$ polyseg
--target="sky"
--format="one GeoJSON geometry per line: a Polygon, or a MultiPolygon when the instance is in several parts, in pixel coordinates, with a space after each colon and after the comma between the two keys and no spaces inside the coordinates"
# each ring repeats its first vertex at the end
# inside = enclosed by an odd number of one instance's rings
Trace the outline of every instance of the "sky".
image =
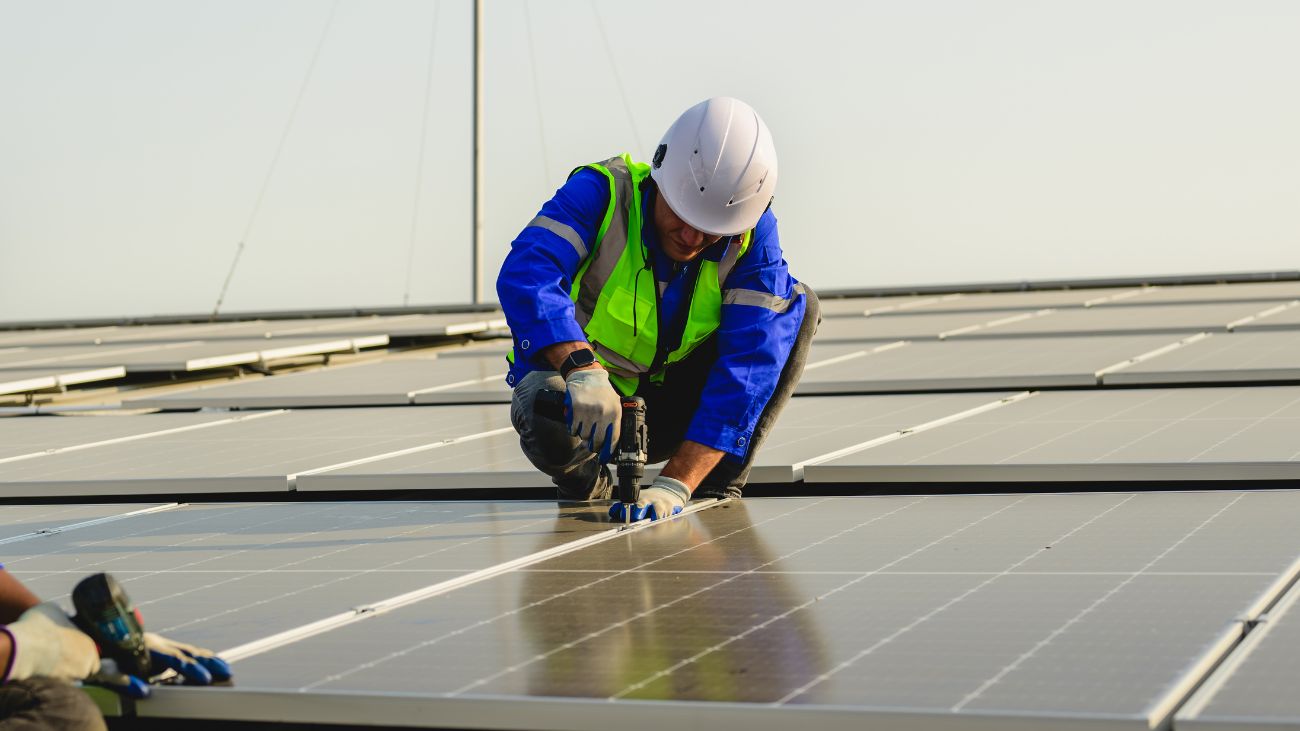
{"type": "MultiPolygon", "coordinates": [[[[781,164],[775,204],[782,244],[793,274],[816,289],[1300,268],[1300,4],[1289,0],[1078,0],[740,1],[484,0],[485,294],[512,239],[574,167],[627,151],[644,161],[678,113],[710,95],[736,95],[757,108],[773,131],[781,164]]],[[[245,244],[221,308],[225,312],[457,303],[471,300],[471,4],[470,0],[0,0],[0,322],[210,312],[242,240],[245,244]]]]}

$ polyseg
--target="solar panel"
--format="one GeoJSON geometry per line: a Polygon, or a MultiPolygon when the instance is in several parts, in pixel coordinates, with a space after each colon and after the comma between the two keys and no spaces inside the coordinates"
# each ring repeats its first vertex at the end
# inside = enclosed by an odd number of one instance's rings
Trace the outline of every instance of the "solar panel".
{"type": "Polygon", "coordinates": [[[1161,356],[1105,376],[1105,382],[1109,384],[1222,383],[1242,382],[1300,381],[1300,338],[1294,333],[1268,332],[1236,332],[1203,338],[1161,356]]]}
{"type": "Polygon", "coordinates": [[[824,343],[865,341],[886,342],[903,339],[908,340],[938,339],[940,334],[976,328],[986,328],[991,323],[1022,317],[1037,311],[1015,314],[982,312],[984,311],[925,314],[921,309],[912,314],[888,315],[865,317],[829,317],[822,320],[816,335],[816,342],[824,343]]]}
{"type": "Polygon", "coordinates": [[[1295,609],[1300,590],[1294,587],[1215,671],[1176,716],[1176,728],[1200,731],[1240,731],[1244,729],[1267,729],[1277,731],[1300,729],[1300,699],[1295,692],[1295,679],[1300,676],[1300,610],[1295,609]]]}
{"type": "MultiPolygon", "coordinates": [[[[851,398],[814,397],[794,399],[787,406],[759,454],[749,477],[752,483],[797,481],[802,473],[802,463],[822,455],[996,400],[1003,394],[967,394],[901,395],[851,398]]],[[[486,438],[465,442],[434,451],[407,454],[339,470],[300,476],[296,482],[298,490],[373,490],[502,487],[544,487],[553,484],[522,455],[517,435],[510,429],[486,438]]],[[[650,467],[647,478],[658,471],[650,467]]]]}
{"type": "Polygon", "coordinates": [[[1249,302],[1237,302],[1121,307],[1096,307],[1088,309],[1059,309],[1050,316],[1023,319],[963,335],[985,337],[1042,336],[1053,334],[1087,334],[1192,333],[1204,331],[1223,332],[1231,323],[1256,314],[1269,307],[1268,303],[1249,302]]]}
{"type": "Polygon", "coordinates": [[[799,394],[885,392],[923,390],[986,388],[1090,387],[1099,384],[1098,372],[1175,342],[1177,335],[1140,335],[1132,336],[1060,337],[991,340],[903,341],[877,346],[858,344],[814,345],[798,390],[799,394]]]}
{"type": "MultiPolygon", "coordinates": [[[[109,519],[122,518],[137,511],[154,507],[159,504],[114,504],[108,505],[51,504],[47,505],[7,505],[0,508],[0,545],[24,540],[43,539],[84,524],[109,519]]],[[[6,559],[0,554],[0,564],[6,559]]],[[[4,549],[9,555],[10,549],[4,549]]]]}
{"type": "Polygon", "coordinates": [[[461,387],[487,388],[490,383],[500,382],[508,400],[509,390],[504,384],[503,367],[499,358],[443,358],[431,354],[421,357],[392,358],[382,361],[329,367],[314,371],[277,375],[127,401],[127,407],[147,407],[168,409],[216,407],[233,408],[280,408],[314,406],[362,406],[407,405],[420,395],[439,393],[461,387]]]}
{"type": "Polygon", "coordinates": [[[1262,310],[1246,321],[1236,325],[1235,329],[1245,332],[1265,330],[1292,330],[1300,328],[1300,301],[1292,301],[1262,310]]]}
{"type": "Polygon", "coordinates": [[[1115,480],[1186,479],[1217,480],[1292,479],[1300,476],[1300,449],[1294,438],[1300,419],[1300,387],[1153,389],[1047,392],[922,433],[912,434],[805,470],[806,481],[864,481],[1115,480]]]}
{"type": "Polygon", "coordinates": [[[458,406],[430,408],[394,408],[250,412],[210,428],[188,430],[4,464],[0,464],[0,495],[12,497],[28,495],[93,495],[271,491],[288,491],[296,474],[350,464],[403,450],[421,451],[445,447],[451,440],[511,429],[506,411],[499,407],[458,406]]]}
{"type": "Polygon", "coordinates": [[[1018,292],[993,292],[955,293],[943,295],[922,295],[906,297],[844,298],[826,298],[821,300],[823,316],[835,317],[844,316],[1016,311],[1056,307],[1090,307],[1105,303],[1120,302],[1146,295],[1154,288],[1112,288],[1018,292]]]}
{"type": "Polygon", "coordinates": [[[203,414],[160,414],[144,416],[49,416],[35,417],[29,416],[0,418],[0,475],[4,474],[3,464],[18,458],[30,458],[53,451],[108,441],[139,437],[143,435],[229,420],[230,414],[207,413],[203,414]]]}
{"type": "Polygon", "coordinates": [[[141,705],[141,713],[187,717],[272,717],[278,720],[395,723],[421,710],[425,718],[468,728],[528,727],[597,729],[619,715],[647,726],[688,712],[694,726],[781,728],[836,719],[835,729],[891,721],[903,727],[1003,728],[1067,722],[1101,728],[1154,728],[1166,723],[1175,705],[1242,632],[1241,622],[1293,567],[1300,540],[1291,521],[1300,496],[1290,491],[1254,492],[767,499],[729,503],[479,582],[236,662],[240,688],[179,696],[187,701],[141,705]]]}
{"type": "Polygon", "coordinates": [[[80,577],[101,570],[114,574],[141,610],[149,629],[212,648],[230,648],[315,619],[428,586],[610,529],[604,507],[532,502],[387,502],[335,503],[214,503],[190,505],[4,546],[5,567],[46,600],[67,602],[67,594],[80,577]]]}

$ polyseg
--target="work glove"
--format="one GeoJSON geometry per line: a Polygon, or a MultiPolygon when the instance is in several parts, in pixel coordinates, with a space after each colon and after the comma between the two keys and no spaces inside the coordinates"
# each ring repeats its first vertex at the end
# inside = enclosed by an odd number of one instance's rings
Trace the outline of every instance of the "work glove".
{"type": "Polygon", "coordinates": [[[621,502],[617,502],[612,505],[609,512],[611,518],[619,522],[629,521],[628,514],[630,509],[630,521],[656,520],[680,513],[691,498],[691,489],[683,482],[662,475],[655,478],[651,486],[641,490],[638,502],[630,507],[621,502]]]}
{"type": "Polygon", "coordinates": [[[600,463],[605,464],[609,462],[619,437],[621,409],[621,398],[610,383],[608,374],[602,367],[571,371],[566,380],[565,406],[571,434],[582,440],[587,449],[597,455],[600,463]]]}
{"type": "Polygon", "coordinates": [[[229,665],[210,650],[174,641],[153,633],[145,632],[145,646],[149,650],[152,670],[158,672],[164,668],[174,670],[183,677],[186,685],[203,685],[230,680],[232,675],[229,665]]]}
{"type": "Polygon", "coordinates": [[[5,682],[41,676],[64,681],[82,680],[92,675],[100,669],[100,658],[95,642],[78,628],[56,603],[47,602],[28,609],[14,622],[6,626],[0,626],[0,631],[8,634],[12,640],[11,660],[8,673],[1,679],[5,682]]]}
{"type": "MultiPolygon", "coordinates": [[[[151,673],[157,675],[167,670],[172,670],[179,674],[186,685],[207,685],[217,681],[227,681],[233,676],[227,663],[208,650],[173,641],[153,633],[145,632],[145,648],[149,651],[151,673]]],[[[123,673],[112,658],[103,658],[99,671],[87,679],[91,683],[104,686],[129,697],[143,699],[150,696],[150,687],[147,680],[123,673]]]]}

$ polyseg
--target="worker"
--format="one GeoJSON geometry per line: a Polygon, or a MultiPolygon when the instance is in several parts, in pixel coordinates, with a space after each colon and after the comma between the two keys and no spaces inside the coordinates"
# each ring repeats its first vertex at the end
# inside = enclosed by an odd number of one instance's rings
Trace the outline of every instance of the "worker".
{"type": "Polygon", "coordinates": [[[799,381],[820,316],[815,294],[787,272],[771,205],[778,178],[777,156],[769,129],[754,109],[735,98],[715,97],[690,107],[667,130],[649,164],[634,162],[627,154],[578,168],[514,241],[497,279],[497,292],[514,339],[507,382],[513,387],[511,417],[526,457],[552,479],[562,500],[610,499],[614,482],[607,466],[618,438],[622,394],[645,397],[650,463],[668,461],[635,505],[614,504],[609,514],[617,520],[661,519],[680,512],[692,497],[739,497],[756,454],[799,381]],[[564,391],[567,424],[536,416],[533,409],[539,390],[564,391]]]}
{"type": "MultiPolygon", "coordinates": [[[[96,643],[78,628],[56,603],[44,603],[0,565],[0,731],[103,731],[107,727],[95,704],[71,681],[90,680],[126,693],[133,686],[130,677],[117,673],[110,660],[101,661],[96,643]]],[[[231,679],[228,665],[209,651],[179,643],[146,632],[146,644],[154,667],[175,670],[190,684],[205,684],[231,679]]]]}

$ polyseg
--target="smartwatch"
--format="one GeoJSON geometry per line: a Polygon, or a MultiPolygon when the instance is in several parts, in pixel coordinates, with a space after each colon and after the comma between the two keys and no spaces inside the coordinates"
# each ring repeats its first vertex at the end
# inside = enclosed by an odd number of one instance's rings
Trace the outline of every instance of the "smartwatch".
{"type": "Polygon", "coordinates": [[[570,352],[560,366],[560,375],[565,378],[575,369],[590,365],[597,362],[593,351],[589,349],[584,348],[570,352]]]}

